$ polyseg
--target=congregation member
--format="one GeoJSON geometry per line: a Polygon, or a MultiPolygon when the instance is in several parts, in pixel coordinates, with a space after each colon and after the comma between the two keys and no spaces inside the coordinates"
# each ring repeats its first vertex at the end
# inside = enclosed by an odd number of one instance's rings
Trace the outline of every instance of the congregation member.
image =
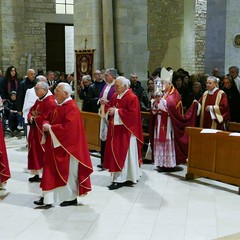
{"type": "Polygon", "coordinates": [[[56,103],[47,83],[39,81],[34,88],[36,95],[38,98],[33,106],[30,108],[27,119],[30,126],[30,129],[28,137],[28,169],[33,176],[29,178],[29,182],[40,182],[42,173],[44,153],[45,152],[44,147],[41,143],[43,131],[42,130],[43,123],[49,114],[55,107],[56,103]]]}
{"type": "MultiPolygon", "coordinates": [[[[74,100],[74,88],[75,90],[74,81],[74,72],[70,74],[67,76],[67,83],[71,86],[72,90],[71,96],[74,100]]],[[[61,79],[61,75],[60,78],[59,82],[65,82],[65,81],[61,79]]]]}
{"type": "Polygon", "coordinates": [[[226,93],[228,101],[230,113],[230,121],[232,122],[236,122],[240,123],[240,95],[235,84],[233,80],[230,76],[224,76],[223,79],[223,86],[222,90],[226,93]]]}
{"type": "Polygon", "coordinates": [[[77,196],[87,194],[91,189],[90,175],[93,171],[92,165],[89,152],[83,124],[80,112],[74,100],[70,97],[71,93],[71,86],[67,83],[59,83],[55,90],[55,97],[57,104],[55,108],[48,117],[43,125],[43,129],[45,138],[45,152],[42,178],[40,186],[43,192],[43,196],[38,201],[34,201],[34,204],[39,205],[46,205],[42,207],[49,207],[53,204],[59,203],[63,207],[73,205],[77,205],[77,196]]]}
{"type": "Polygon", "coordinates": [[[88,90],[88,94],[87,94],[89,105],[89,111],[92,112],[98,113],[99,106],[98,102],[100,94],[102,91],[102,90],[106,83],[102,78],[102,74],[100,70],[96,70],[94,73],[94,83],[90,85],[89,89],[88,90]]]}
{"type": "Polygon", "coordinates": [[[229,75],[234,81],[239,93],[240,93],[240,81],[239,72],[239,68],[236,66],[232,66],[228,68],[229,72],[229,75]]]}
{"type": "Polygon", "coordinates": [[[183,116],[183,108],[180,95],[177,91],[172,84],[172,79],[173,71],[167,71],[164,67],[161,70],[161,81],[160,90],[156,90],[154,98],[152,101],[151,129],[150,131],[151,145],[153,152],[153,159],[158,172],[169,171],[176,171],[182,169],[176,165],[187,163],[186,162],[188,150],[188,137],[185,132],[185,126],[193,126],[196,124],[197,114],[197,103],[192,104],[192,107],[183,116]]]}
{"type": "Polygon", "coordinates": [[[151,107],[151,99],[153,98],[154,90],[154,79],[151,77],[150,77],[147,82],[147,89],[145,90],[144,91],[141,97],[140,102],[141,111],[150,111],[151,107]]]}
{"type": "Polygon", "coordinates": [[[13,91],[17,92],[18,87],[20,82],[19,79],[18,75],[17,70],[14,66],[9,66],[6,71],[4,79],[2,85],[2,90],[1,88],[2,96],[1,94],[2,99],[10,99],[11,92],[13,91]]]}
{"type": "Polygon", "coordinates": [[[230,114],[227,96],[224,92],[217,87],[218,81],[217,77],[209,76],[206,84],[207,88],[199,102],[201,104],[200,123],[200,127],[203,128],[215,129],[222,130],[226,130],[226,124],[230,119],[230,114]]]}
{"type": "Polygon", "coordinates": [[[194,82],[192,88],[192,90],[189,95],[186,102],[186,109],[189,109],[192,104],[193,101],[196,100],[198,101],[202,96],[203,94],[201,84],[200,82],[194,82]]]}
{"type": "Polygon", "coordinates": [[[137,96],[129,89],[130,85],[130,81],[124,77],[121,76],[116,78],[114,86],[115,85],[116,92],[112,97],[109,103],[106,104],[106,118],[109,119],[104,161],[104,168],[109,170],[112,176],[112,183],[109,187],[109,190],[113,190],[125,186],[130,186],[137,183],[141,175],[140,165],[142,160],[141,149],[143,145],[143,134],[142,130],[140,106],[137,96]]]}
{"type": "Polygon", "coordinates": [[[83,111],[91,112],[91,107],[89,103],[88,96],[88,94],[89,88],[92,83],[92,79],[90,75],[83,75],[80,83],[80,88],[79,97],[82,101],[83,99],[82,110],[83,111]]]}
{"type": "MultiPolygon", "coordinates": [[[[27,90],[34,87],[36,83],[35,76],[35,71],[32,69],[28,69],[27,72],[27,77],[22,81],[20,83],[18,88],[16,100],[17,110],[20,115],[23,115],[23,109],[24,101],[26,93],[27,90]]],[[[19,130],[21,130],[20,127],[19,130]]]]}
{"type": "Polygon", "coordinates": [[[100,130],[101,150],[101,164],[97,165],[98,168],[104,169],[103,166],[104,159],[105,145],[106,141],[107,133],[108,126],[107,121],[105,117],[105,105],[110,101],[112,97],[115,92],[115,88],[114,86],[115,80],[118,76],[117,70],[113,68],[108,68],[110,69],[106,69],[105,76],[106,83],[107,83],[103,88],[102,92],[100,94],[98,103],[99,102],[100,103],[99,114],[101,118],[100,125],[100,130]]]}
{"type": "Polygon", "coordinates": [[[54,89],[55,89],[57,84],[57,80],[55,79],[55,75],[53,71],[48,71],[47,74],[47,83],[49,86],[49,90],[53,93],[54,93],[54,89]]]}
{"type": "Polygon", "coordinates": [[[136,73],[132,73],[130,76],[130,88],[131,88],[133,93],[136,94],[139,100],[141,109],[143,111],[150,110],[146,108],[148,105],[148,97],[146,93],[146,92],[142,86],[140,81],[138,81],[138,75],[136,73]]]}
{"type": "Polygon", "coordinates": [[[22,115],[18,114],[16,106],[16,91],[12,91],[9,99],[5,99],[4,104],[4,112],[5,116],[8,121],[8,126],[6,129],[7,131],[12,132],[16,131],[18,128],[22,128],[23,124],[23,119],[22,115]]]}

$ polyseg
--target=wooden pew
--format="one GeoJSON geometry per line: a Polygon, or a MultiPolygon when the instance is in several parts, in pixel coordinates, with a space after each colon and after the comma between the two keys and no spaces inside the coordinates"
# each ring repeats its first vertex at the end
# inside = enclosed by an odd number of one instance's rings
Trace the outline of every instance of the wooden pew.
{"type": "MultiPolygon", "coordinates": [[[[88,143],[89,150],[93,150],[100,151],[101,145],[100,139],[99,137],[100,125],[100,121],[101,119],[99,115],[98,114],[89,112],[81,111],[81,115],[83,120],[84,127],[88,143]]],[[[142,118],[149,120],[150,116],[150,113],[148,112],[141,112],[142,118]]],[[[148,138],[149,134],[148,132],[144,132],[144,138],[148,138]]]]}
{"type": "MultiPolygon", "coordinates": [[[[101,142],[99,137],[100,125],[100,121],[101,119],[99,115],[98,114],[89,112],[81,111],[81,115],[83,120],[84,128],[86,135],[88,143],[89,150],[93,150],[100,151],[101,142]]],[[[74,132],[74,129],[73,130],[74,132]]]]}
{"type": "MultiPolygon", "coordinates": [[[[185,177],[186,180],[193,179],[196,177],[207,177],[214,180],[218,180],[223,182],[240,186],[240,137],[229,136],[230,132],[206,133],[200,133],[202,129],[201,128],[187,127],[186,130],[189,136],[188,161],[187,173],[185,177]]],[[[240,194],[240,187],[238,190],[238,194],[240,194]]]]}

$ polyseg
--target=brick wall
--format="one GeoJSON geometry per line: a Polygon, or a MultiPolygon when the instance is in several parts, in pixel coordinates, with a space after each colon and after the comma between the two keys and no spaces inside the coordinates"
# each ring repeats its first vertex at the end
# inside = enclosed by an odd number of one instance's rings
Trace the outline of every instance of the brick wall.
{"type": "Polygon", "coordinates": [[[55,13],[55,0],[11,0],[7,1],[1,1],[0,7],[1,15],[0,44],[1,44],[0,48],[2,52],[1,68],[5,70],[9,65],[13,64],[17,69],[20,75],[24,76],[28,67],[36,69],[39,67],[45,67],[46,63],[45,30],[45,23],[46,19],[42,18],[44,14],[51,14],[55,13]]]}

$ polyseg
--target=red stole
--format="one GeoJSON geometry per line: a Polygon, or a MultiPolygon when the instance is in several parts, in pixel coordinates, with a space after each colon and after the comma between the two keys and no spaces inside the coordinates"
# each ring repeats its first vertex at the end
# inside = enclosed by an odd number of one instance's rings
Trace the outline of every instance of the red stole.
{"type": "Polygon", "coordinates": [[[167,129],[168,117],[169,116],[167,112],[163,111],[161,111],[160,116],[161,114],[160,130],[159,142],[166,142],[167,129]]]}

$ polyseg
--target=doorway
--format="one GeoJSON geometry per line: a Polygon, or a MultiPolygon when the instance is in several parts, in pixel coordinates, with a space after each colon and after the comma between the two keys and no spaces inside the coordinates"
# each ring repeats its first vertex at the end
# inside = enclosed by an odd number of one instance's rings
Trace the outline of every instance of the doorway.
{"type": "Polygon", "coordinates": [[[71,67],[71,61],[73,66],[74,64],[74,56],[73,35],[73,26],[71,25],[52,23],[46,23],[46,70],[65,72],[71,72],[69,69],[69,64],[71,67]],[[72,29],[72,30],[69,31],[69,29],[72,29]]]}

